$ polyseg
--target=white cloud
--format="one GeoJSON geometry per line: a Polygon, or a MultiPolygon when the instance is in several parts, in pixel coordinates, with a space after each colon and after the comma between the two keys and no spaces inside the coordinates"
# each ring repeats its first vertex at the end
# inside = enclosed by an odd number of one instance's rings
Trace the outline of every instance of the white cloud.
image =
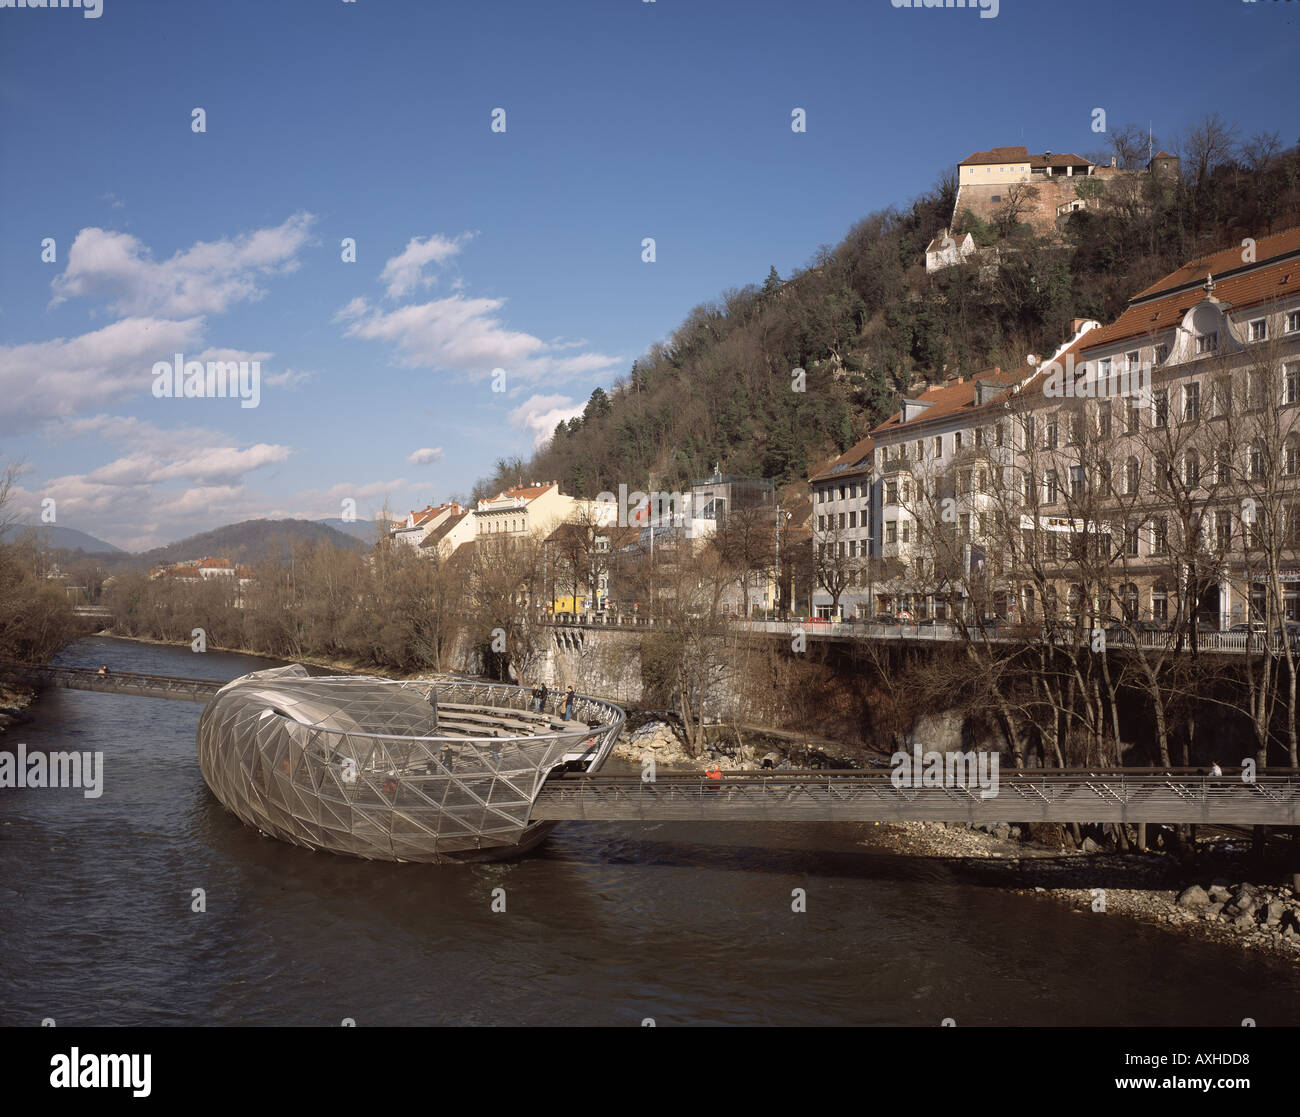
{"type": "Polygon", "coordinates": [[[265,292],[257,285],[260,276],[287,273],[297,268],[296,256],[307,242],[314,217],[300,212],[277,226],[214,242],[199,242],[162,262],[151,260],[148,248],[133,235],[91,227],[81,229],[71,246],[65,271],[53,281],[54,304],[79,296],[105,299],[118,314],[180,317],[223,312],[236,302],[258,299],[265,292]]]}
{"type": "Polygon", "coordinates": [[[445,452],[440,448],[421,448],[413,452],[407,459],[409,464],[418,465],[427,465],[442,459],[445,452]]]}
{"type": "Polygon", "coordinates": [[[281,372],[265,375],[262,380],[266,386],[294,390],[312,380],[315,376],[314,372],[286,369],[281,372]]]}
{"type": "Polygon", "coordinates": [[[68,417],[108,405],[134,394],[151,392],[153,363],[196,345],[203,329],[201,317],[176,321],[148,318],[127,318],[81,336],[25,344],[0,346],[0,398],[5,401],[0,413],[0,432],[22,430],[35,421],[68,417]]]}
{"type": "Polygon", "coordinates": [[[397,349],[399,363],[407,367],[466,374],[472,379],[482,379],[498,367],[523,380],[549,375],[564,376],[606,370],[617,364],[617,358],[592,353],[563,357],[552,356],[549,345],[531,334],[506,328],[497,315],[505,300],[456,296],[382,312],[363,299],[354,299],[335,316],[335,321],[346,321],[345,336],[390,343],[397,349]]]}
{"type": "Polygon", "coordinates": [[[380,277],[386,286],[389,297],[396,299],[402,297],[417,286],[430,286],[434,281],[433,277],[425,276],[423,269],[430,263],[440,265],[459,253],[463,245],[471,238],[472,234],[462,234],[455,238],[446,238],[436,233],[423,240],[416,236],[410,240],[403,252],[387,261],[380,277]]]}
{"type": "Polygon", "coordinates": [[[534,449],[542,447],[552,435],[557,424],[582,413],[586,405],[561,395],[533,395],[509,413],[508,420],[513,427],[533,432],[534,449]]]}

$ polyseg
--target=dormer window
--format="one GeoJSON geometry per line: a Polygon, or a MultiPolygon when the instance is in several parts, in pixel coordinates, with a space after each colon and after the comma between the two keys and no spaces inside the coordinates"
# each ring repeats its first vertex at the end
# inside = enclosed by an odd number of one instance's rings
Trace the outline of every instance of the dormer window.
{"type": "Polygon", "coordinates": [[[1267,339],[1267,320],[1262,318],[1249,322],[1249,340],[1252,342],[1260,342],[1267,339]]]}
{"type": "Polygon", "coordinates": [[[1195,350],[1198,355],[1210,354],[1217,352],[1218,346],[1218,338],[1217,331],[1212,331],[1199,335],[1196,339],[1196,345],[1195,350]]]}

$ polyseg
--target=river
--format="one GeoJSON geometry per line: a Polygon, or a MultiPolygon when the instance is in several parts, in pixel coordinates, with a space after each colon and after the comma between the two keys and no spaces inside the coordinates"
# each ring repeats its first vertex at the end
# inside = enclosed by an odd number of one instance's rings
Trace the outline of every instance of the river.
{"type": "MultiPolygon", "coordinates": [[[[1300,1024],[1300,967],[1207,943],[1194,943],[1108,915],[1075,914],[1058,904],[959,881],[940,864],[861,845],[871,828],[820,824],[563,823],[536,853],[511,863],[436,866],[371,863],[307,851],[261,837],[225,811],[205,788],[194,754],[199,704],[55,689],[31,706],[32,720],[0,737],[0,749],[103,751],[105,791],[95,800],[76,789],[0,789],[0,1023],[78,1025],[333,1025],[513,1024],[528,1025],[824,1025],[1056,1025],[1236,1025],[1247,1016],[1261,1024],[1300,1024]],[[806,912],[791,911],[794,889],[806,890],[806,912]],[[505,888],[506,911],[491,911],[496,888],[505,888]],[[193,911],[193,889],[204,889],[206,912],[193,911]]],[[[94,637],[69,648],[59,662],[226,680],[273,661],[94,637]]]]}

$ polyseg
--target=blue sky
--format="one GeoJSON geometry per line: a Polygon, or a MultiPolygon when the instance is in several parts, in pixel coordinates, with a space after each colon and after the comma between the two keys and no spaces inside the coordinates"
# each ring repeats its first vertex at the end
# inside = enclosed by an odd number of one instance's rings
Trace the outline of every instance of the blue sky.
{"type": "Polygon", "coordinates": [[[1001,0],[994,19],[973,10],[898,10],[889,0],[505,2],[104,0],[99,19],[77,10],[0,9],[0,455],[25,463],[17,503],[33,516],[53,496],[59,523],[137,550],[249,516],[337,517],[347,498],[367,517],[387,499],[396,512],[466,493],[498,456],[521,454],[680,322],[692,306],[778,270],[785,276],[871,211],[908,201],[972,151],[1023,142],[1033,151],[1099,151],[1091,111],[1103,106],[1110,126],[1150,121],[1163,142],[1212,111],[1250,133],[1277,130],[1287,146],[1298,140],[1295,82],[1300,4],[1219,0],[1070,4],[1001,0]],[[152,366],[176,354],[260,360],[262,393],[256,409],[229,399],[155,399],[152,366]],[[807,132],[791,131],[793,108],[807,111],[807,132]],[[343,237],[356,238],[356,262],[341,260],[343,237]],[[656,239],[656,262],[642,262],[642,238],[656,239]],[[55,239],[56,262],[41,261],[43,238],[55,239]],[[192,131],[193,108],[206,110],[206,132],[192,131]],[[491,131],[493,109],[505,108],[505,132],[491,131]],[[492,391],[492,369],[505,369],[505,392],[492,391]]]}

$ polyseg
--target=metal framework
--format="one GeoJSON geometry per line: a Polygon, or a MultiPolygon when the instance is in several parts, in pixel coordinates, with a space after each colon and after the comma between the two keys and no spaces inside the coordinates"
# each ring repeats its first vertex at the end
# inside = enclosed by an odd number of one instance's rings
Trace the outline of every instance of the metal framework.
{"type": "Polygon", "coordinates": [[[521,852],[537,844],[555,824],[531,820],[532,807],[546,777],[559,769],[596,770],[608,756],[625,720],[621,708],[590,697],[578,697],[571,722],[533,711],[528,688],[472,682],[404,682],[361,676],[310,676],[300,664],[246,675],[222,688],[200,716],[196,747],[203,776],[216,797],[241,820],[271,836],[310,848],[380,860],[435,862],[496,857],[521,852]]]}
{"type": "Polygon", "coordinates": [[[97,669],[55,665],[37,665],[17,663],[0,664],[0,673],[21,679],[34,685],[191,701],[207,703],[224,685],[222,681],[131,672],[114,671],[107,675],[100,675],[97,669]]]}
{"type": "Polygon", "coordinates": [[[1118,770],[1044,770],[1001,772],[996,794],[984,799],[977,787],[895,787],[889,772],[833,771],[811,772],[726,772],[719,778],[670,775],[646,783],[636,777],[586,776],[549,782],[534,805],[533,819],[757,820],[782,821],[1136,822],[1295,825],[1300,823],[1300,772],[1263,773],[1251,784],[1237,776],[1207,777],[1194,772],[1147,769],[1118,770]]]}

